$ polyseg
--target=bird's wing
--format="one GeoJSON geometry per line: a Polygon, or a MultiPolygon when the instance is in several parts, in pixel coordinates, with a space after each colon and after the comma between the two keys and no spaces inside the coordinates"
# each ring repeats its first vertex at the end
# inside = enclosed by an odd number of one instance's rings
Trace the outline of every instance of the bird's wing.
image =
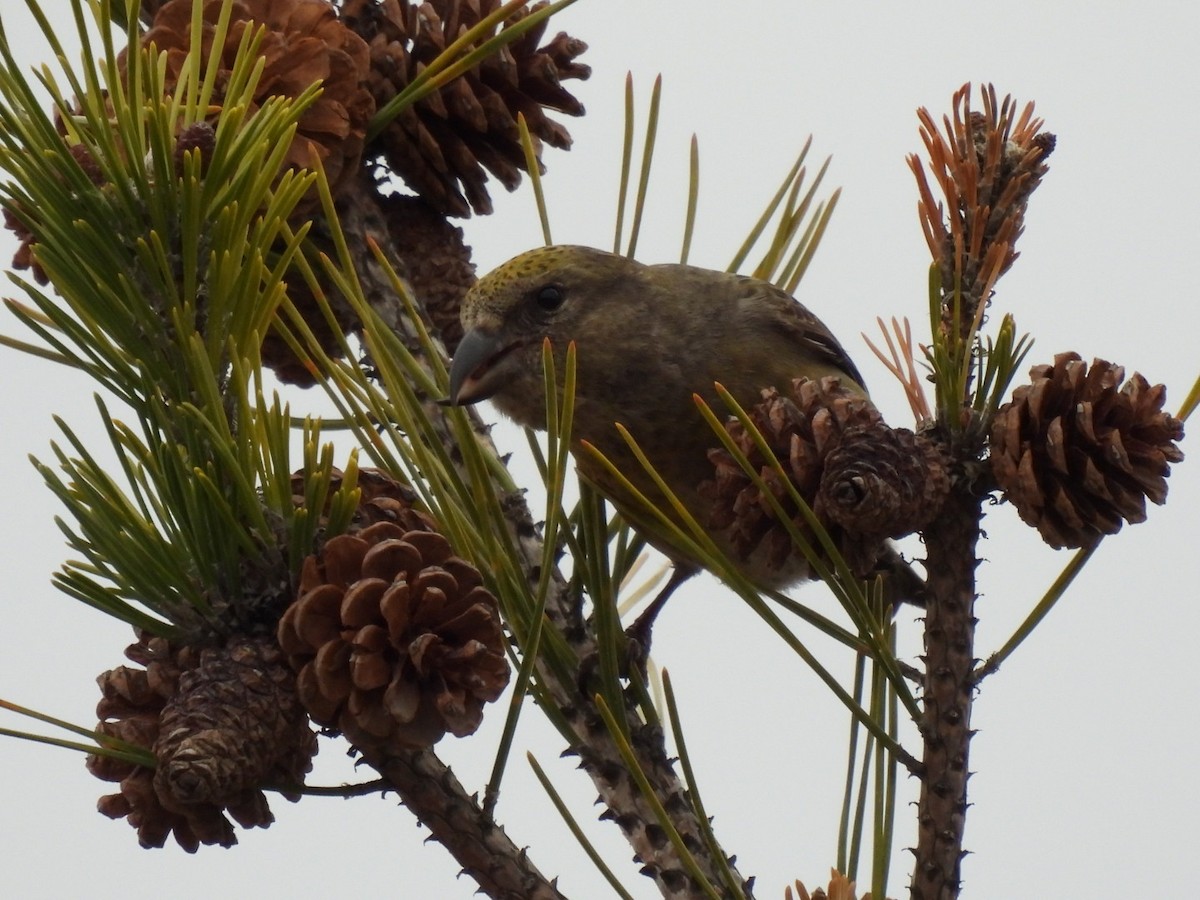
{"type": "Polygon", "coordinates": [[[806,307],[785,291],[767,282],[746,276],[739,276],[742,282],[740,294],[745,313],[769,316],[773,323],[786,338],[803,346],[816,361],[824,363],[846,374],[865,390],[865,383],[860,372],[841,344],[823,322],[806,307]]]}

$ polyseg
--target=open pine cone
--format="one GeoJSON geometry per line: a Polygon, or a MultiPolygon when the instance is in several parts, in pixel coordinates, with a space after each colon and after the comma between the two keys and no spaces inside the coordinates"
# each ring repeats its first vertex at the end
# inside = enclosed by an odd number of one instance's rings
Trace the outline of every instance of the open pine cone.
{"type": "MultiPolygon", "coordinates": [[[[587,45],[562,33],[539,49],[544,23],[404,112],[383,131],[377,140],[388,167],[440,214],[463,217],[492,211],[485,168],[510,191],[517,186],[526,161],[519,140],[517,116],[523,113],[533,140],[566,149],[572,141],[565,127],[546,116],[546,108],[577,117],[584,108],[561,84],[563,80],[588,78],[591,68],[574,61],[587,45]]],[[[379,108],[407,87],[436,57],[466,31],[501,6],[501,0],[431,0],[422,4],[401,0],[343,0],[342,13],[345,22],[366,39],[370,46],[371,70],[370,87],[379,108]]],[[[516,21],[546,4],[542,2],[519,14],[516,21]]]]}
{"type": "MultiPolygon", "coordinates": [[[[266,65],[256,91],[255,102],[260,105],[272,96],[296,97],[320,79],[322,95],[301,114],[295,137],[285,159],[284,167],[311,168],[311,152],[316,150],[335,196],[341,184],[356,174],[361,160],[367,123],[375,111],[374,100],[366,85],[370,63],[366,43],[339,20],[335,8],[325,0],[238,0],[233,4],[231,21],[221,53],[222,66],[214,102],[218,105],[245,30],[260,25],[267,29],[260,50],[266,65]]],[[[174,90],[191,43],[192,0],[171,0],[157,9],[152,26],[142,38],[143,46],[152,43],[167,54],[166,90],[174,90]]],[[[222,0],[204,0],[203,53],[208,59],[222,0]]],[[[314,192],[306,205],[311,207],[317,200],[314,192]]]]}
{"type": "MultiPolygon", "coordinates": [[[[10,198],[3,198],[2,214],[4,227],[13,232],[18,241],[18,247],[12,259],[13,268],[19,270],[29,270],[37,284],[44,286],[50,282],[48,276],[34,255],[36,239],[31,227],[31,210],[27,205],[10,198]]],[[[94,185],[101,185],[107,180],[95,158],[87,147],[81,144],[68,144],[64,133],[64,147],[69,155],[79,167],[84,177],[94,185]]],[[[60,176],[58,180],[71,190],[72,183],[66,176],[60,176]]]]}
{"type": "Polygon", "coordinates": [[[1053,364],[1032,367],[1030,384],[1016,388],[1011,401],[1000,408],[992,424],[990,460],[998,485],[1024,521],[1037,528],[1046,542],[1056,548],[1090,547],[1104,535],[1116,533],[1124,522],[1137,523],[1146,519],[1145,499],[1160,505],[1165,502],[1170,465],[1184,459],[1176,443],[1183,438],[1183,424],[1163,410],[1165,386],[1152,386],[1136,372],[1123,386],[1124,368],[1098,359],[1089,367],[1077,353],[1058,354],[1053,364]]]}
{"type": "Polygon", "coordinates": [[[478,569],[452,555],[449,543],[437,532],[410,530],[382,521],[354,534],[334,537],[304,563],[298,597],[279,622],[278,641],[297,671],[300,696],[314,722],[343,731],[352,741],[428,748],[449,731],[459,737],[473,733],[482,721],[483,704],[498,699],[510,676],[496,600],[483,586],[478,569]]]}
{"type": "MultiPolygon", "coordinates": [[[[436,524],[433,518],[415,506],[418,494],[411,486],[392,477],[382,469],[365,467],[357,471],[356,486],[362,493],[349,530],[356,531],[381,522],[389,522],[400,526],[404,531],[423,530],[436,530],[436,524]]],[[[293,500],[297,508],[306,506],[308,502],[305,495],[305,472],[301,470],[291,474],[293,500]]],[[[331,473],[326,508],[318,511],[320,530],[325,528],[329,498],[342,487],[343,473],[335,467],[331,473]]]]}
{"type": "MultiPolygon", "coordinates": [[[[794,379],[790,397],[774,389],[762,390],[762,400],[747,412],[791,482],[857,576],[871,576],[889,537],[900,537],[917,531],[935,516],[949,490],[948,460],[935,443],[906,429],[890,429],[870,400],[842,385],[837,377],[794,379]]],[[[709,526],[726,533],[735,552],[744,560],[756,555],[774,570],[785,568],[794,579],[815,578],[815,573],[764,495],[728,451],[714,448],[708,455],[715,468],[715,478],[700,488],[713,502],[709,526]]],[[[809,524],[768,460],[739,420],[730,418],[725,428],[787,514],[791,524],[823,560],[829,561],[809,524]]]]}
{"type": "MultiPolygon", "coordinates": [[[[815,512],[847,560],[862,574],[870,571],[884,542],[877,534],[864,539],[854,537],[815,507],[827,456],[838,446],[845,431],[857,427],[871,427],[883,422],[872,402],[843,386],[836,377],[826,377],[817,382],[803,377],[794,380],[790,397],[773,388],[762,391],[762,401],[747,411],[757,429],[761,432],[800,494],[815,512]]],[[[768,502],[730,453],[722,449],[712,449],[708,454],[715,467],[715,479],[702,488],[714,501],[710,527],[727,531],[735,551],[744,559],[756,553],[765,554],[766,563],[777,570],[785,565],[796,568],[796,577],[815,577],[768,502]]],[[[758,471],[773,494],[787,512],[791,522],[818,553],[821,547],[800,511],[789,498],[786,489],[741,423],[733,418],[725,426],[729,434],[758,471]]]]}
{"type": "Polygon", "coordinates": [[[119,667],[98,677],[103,696],[97,708],[100,732],[154,750],[159,766],[154,770],[102,756],[88,756],[88,769],[102,780],[120,782],[120,792],[100,798],[98,810],[113,818],[128,818],[144,847],[161,847],[172,833],[180,846],[192,853],[202,844],[232,845],[237,841],[227,814],[244,827],[267,827],[274,820],[260,784],[301,784],[316,752],[316,741],[295,695],[294,679],[274,641],[239,639],[222,648],[173,647],[165,638],[143,635],[125,654],[146,668],[119,667]]]}

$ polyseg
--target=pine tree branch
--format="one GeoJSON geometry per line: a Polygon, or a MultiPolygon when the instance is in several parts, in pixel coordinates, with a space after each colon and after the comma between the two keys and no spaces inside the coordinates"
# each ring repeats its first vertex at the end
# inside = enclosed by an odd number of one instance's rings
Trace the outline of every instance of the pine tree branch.
{"type": "Polygon", "coordinates": [[[430,831],[433,838],[447,847],[464,871],[478,883],[480,890],[493,900],[563,900],[555,881],[547,880],[528,857],[524,849],[517,847],[489,813],[482,809],[476,797],[468,794],[453,772],[430,750],[383,750],[374,745],[369,735],[346,733],[362,754],[362,758],[377,771],[397,793],[405,804],[430,831]]]}
{"type": "Polygon", "coordinates": [[[973,697],[975,570],[982,497],[961,483],[952,490],[937,519],[925,529],[928,577],[925,635],[924,713],[919,724],[924,743],[918,815],[918,841],[911,891],[912,900],[952,900],[959,895],[967,794],[969,744],[971,739],[970,716],[973,697]]]}
{"type": "MultiPolygon", "coordinates": [[[[574,736],[570,752],[577,754],[608,809],[604,817],[616,822],[629,842],[644,873],[654,879],[664,897],[684,899],[706,892],[688,872],[692,862],[711,886],[722,885],[720,863],[707,855],[704,829],[668,756],[663,731],[643,721],[631,692],[626,690],[624,708],[612,711],[621,716],[638,764],[692,859],[688,861],[668,838],[651,802],[643,794],[622,756],[619,745],[603,722],[593,698],[583,694],[579,678],[563,680],[549,666],[539,661],[535,671],[539,683],[551,696],[574,736]]],[[[338,205],[339,216],[366,299],[396,333],[417,360],[425,354],[415,325],[407,318],[371,246],[390,247],[385,219],[374,186],[362,179],[355,190],[342,196],[338,205]]],[[[554,571],[545,611],[550,625],[563,636],[578,661],[577,673],[600,654],[595,634],[586,626],[564,576],[554,571]]],[[[501,503],[531,591],[536,589],[541,573],[544,543],[521,493],[505,493],[501,503]]],[[[422,821],[431,822],[445,801],[439,793],[411,792],[404,800],[422,821]]],[[[448,446],[454,445],[453,432],[437,397],[427,397],[421,403],[441,440],[448,446]]],[[[471,840],[464,846],[435,834],[473,876],[477,867],[468,854],[476,844],[471,840]]],[[[487,453],[500,457],[475,411],[468,410],[477,438],[487,453]]],[[[750,897],[752,882],[734,874],[742,884],[741,896],[750,897]]],[[[395,766],[394,759],[374,760],[364,752],[368,763],[395,766]]],[[[528,864],[523,858],[508,865],[528,864]]],[[[398,272],[404,265],[394,259],[398,272]]]]}

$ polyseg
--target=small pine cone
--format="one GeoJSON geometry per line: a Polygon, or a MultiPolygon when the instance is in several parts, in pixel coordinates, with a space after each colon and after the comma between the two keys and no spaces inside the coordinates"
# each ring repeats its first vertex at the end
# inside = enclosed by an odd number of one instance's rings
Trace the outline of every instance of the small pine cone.
{"type": "MultiPolygon", "coordinates": [[[[367,467],[359,469],[356,484],[361,493],[359,503],[349,530],[355,532],[380,522],[389,522],[399,526],[405,531],[438,530],[433,518],[415,506],[419,496],[411,486],[394,478],[379,468],[367,467]]],[[[291,484],[294,504],[299,508],[307,506],[305,474],[302,470],[291,474],[291,484]]],[[[320,512],[319,528],[324,528],[327,517],[329,499],[342,486],[343,473],[335,467],[332,471],[326,505],[320,512]]]]}
{"type": "Polygon", "coordinates": [[[357,534],[336,536],[304,563],[297,601],[286,611],[278,627],[278,640],[297,671],[300,696],[315,722],[344,732],[353,742],[412,747],[429,747],[449,732],[461,737],[473,733],[481,722],[484,703],[498,699],[510,677],[496,599],[483,587],[479,570],[453,555],[447,539],[432,531],[409,531],[387,522],[373,525],[357,534]]]}
{"type": "Polygon", "coordinates": [[[223,648],[204,649],[198,666],[180,677],[178,693],[168,701],[160,719],[160,733],[154,749],[158,762],[153,786],[165,808],[185,814],[199,806],[226,807],[246,827],[269,825],[273,819],[258,788],[262,783],[301,784],[316,751],[316,741],[295,691],[295,680],[274,640],[236,638],[223,648]]]}
{"type": "MultiPolygon", "coordinates": [[[[286,286],[288,300],[307,328],[312,342],[330,359],[344,359],[347,337],[361,333],[361,318],[342,293],[319,267],[313,272],[319,292],[298,272],[291,273],[286,286]]],[[[264,335],[260,348],[260,357],[264,367],[271,369],[280,382],[305,388],[311,387],[318,383],[321,373],[315,362],[301,359],[287,342],[274,328],[264,335]]],[[[336,258],[338,251],[327,221],[320,216],[310,222],[307,240],[312,252],[336,258]]],[[[356,188],[352,185],[344,185],[343,198],[356,188]]]]}
{"type": "Polygon", "coordinates": [[[381,469],[370,467],[359,469],[357,484],[361,492],[359,506],[351,526],[352,530],[361,530],[376,523],[389,522],[401,527],[405,531],[437,531],[437,524],[431,516],[416,507],[418,497],[415,490],[408,484],[397,480],[381,469]]]}
{"type": "Polygon", "coordinates": [[[169,836],[190,853],[201,844],[233,845],[237,841],[226,813],[244,827],[267,826],[273,819],[258,785],[268,781],[298,784],[308,770],[317,743],[295,696],[294,679],[274,642],[239,640],[222,650],[172,646],[166,639],[143,634],[140,641],[127,649],[126,655],[146,668],[119,667],[98,677],[103,697],[98,706],[99,732],[154,751],[160,763],[155,770],[94,754],[87,759],[88,770],[102,780],[120,782],[120,793],[100,797],[97,810],[112,818],[125,818],[137,830],[142,847],[162,847],[169,836]],[[263,744],[267,734],[275,743],[267,750],[263,744]]]}
{"type": "Polygon", "coordinates": [[[1075,353],[1058,354],[1053,364],[1032,367],[1030,384],[1016,388],[1011,401],[1000,408],[992,424],[990,461],[999,487],[1024,521],[1037,528],[1046,542],[1056,548],[1091,547],[1102,535],[1116,533],[1125,521],[1134,524],[1146,519],[1145,498],[1159,504],[1165,503],[1170,465],[1184,459],[1176,443],[1183,438],[1183,423],[1163,411],[1165,386],[1151,385],[1137,373],[1122,385],[1125,369],[1097,358],[1090,367],[1075,353]]]}
{"type": "Polygon", "coordinates": [[[382,199],[381,203],[395,251],[404,263],[407,281],[439,332],[448,353],[452,356],[463,334],[459,314],[463,297],[476,280],[470,249],[464,242],[462,229],[452,225],[422,198],[394,194],[382,199]]]}
{"type": "MultiPolygon", "coordinates": [[[[285,340],[271,330],[263,338],[260,348],[260,357],[263,367],[271,370],[280,383],[308,389],[318,383],[321,374],[315,367],[311,368],[299,359],[285,340]]],[[[327,344],[320,329],[314,329],[314,337],[317,343],[326,354],[335,359],[343,357],[341,350],[332,340],[327,344]]],[[[289,287],[289,293],[294,300],[298,291],[293,287],[289,287]]]]}
{"type": "Polygon", "coordinates": [[[92,184],[98,186],[104,184],[107,180],[99,163],[87,146],[77,143],[69,146],[68,151],[71,156],[79,165],[84,174],[92,184]]]}
{"type": "MultiPolygon", "coordinates": [[[[367,124],[374,112],[374,101],[366,85],[370,61],[366,43],[339,20],[334,6],[324,0],[238,0],[233,4],[231,20],[222,51],[217,86],[227,84],[240,42],[246,29],[264,25],[266,32],[260,50],[266,64],[253,101],[260,106],[273,96],[296,97],[320,80],[323,88],[320,97],[302,113],[283,167],[309,168],[313,150],[319,156],[334,194],[345,181],[355,176],[361,161],[367,124]]],[[[192,0],[171,0],[158,7],[151,26],[142,37],[143,47],[153,43],[167,55],[166,92],[175,91],[191,41],[192,0]]],[[[204,0],[203,51],[208,56],[223,0],[204,0]]],[[[309,210],[319,202],[314,189],[301,205],[309,210]]],[[[212,101],[219,105],[224,99],[219,89],[212,101]]]]}
{"type": "Polygon", "coordinates": [[[936,515],[949,490],[949,461],[936,443],[907,429],[893,429],[881,422],[845,428],[837,447],[830,451],[825,460],[824,471],[814,508],[820,518],[835,522],[851,534],[898,538],[916,532],[936,515]]]}
{"type": "MultiPolygon", "coordinates": [[[[857,392],[843,387],[837,377],[825,377],[818,381],[802,378],[794,379],[790,398],[772,388],[762,391],[762,402],[747,410],[756,428],[760,431],[797,490],[811,508],[815,503],[828,455],[837,447],[847,429],[879,423],[882,419],[872,403],[857,392]]],[[[709,526],[725,533],[742,560],[759,555],[768,567],[780,571],[786,564],[795,578],[811,578],[815,575],[765,498],[731,455],[723,449],[712,449],[708,455],[715,468],[715,478],[700,489],[713,503],[709,526]]],[[[789,499],[787,490],[738,420],[732,419],[725,425],[729,434],[758,471],[794,526],[819,553],[820,546],[799,509],[789,499]]],[[[854,537],[826,516],[821,523],[857,572],[864,575],[870,572],[883,545],[880,536],[854,537]]]]}
{"type": "MultiPolygon", "coordinates": [[[[303,388],[309,388],[317,384],[321,376],[320,370],[314,365],[301,360],[283,337],[271,329],[264,337],[259,349],[262,365],[272,371],[279,382],[303,388]]],[[[318,300],[298,273],[287,285],[288,297],[309,329],[314,343],[331,359],[344,358],[343,344],[325,317],[318,300]]],[[[342,311],[333,309],[334,318],[344,337],[358,330],[357,324],[349,314],[341,315],[342,311]]]]}
{"type": "MultiPolygon", "coordinates": [[[[146,668],[138,669],[123,666],[100,675],[97,680],[103,694],[97,708],[99,733],[148,749],[153,748],[160,734],[160,716],[168,701],[176,694],[181,676],[199,665],[199,653],[191,647],[175,647],[164,638],[142,633],[138,642],[126,648],[126,656],[146,668]]],[[[184,814],[166,809],[154,788],[155,770],[105,756],[89,755],[86,762],[89,771],[102,780],[120,783],[120,792],[100,797],[97,810],[110,818],[125,818],[137,830],[141,847],[162,847],[173,834],[179,846],[193,853],[201,843],[230,846],[236,842],[232,826],[216,806],[197,807],[184,814]]]]}
{"type": "Polygon", "coordinates": [[[212,124],[205,122],[196,122],[184,128],[178,135],[173,153],[173,159],[176,175],[182,177],[184,173],[184,161],[186,153],[193,151],[199,154],[199,170],[202,175],[207,171],[216,142],[216,131],[212,124]]]}
{"type": "Polygon", "coordinates": [[[4,226],[16,236],[18,244],[11,263],[15,270],[29,270],[37,285],[44,286],[49,283],[49,278],[34,256],[33,249],[36,239],[29,225],[29,208],[12,200],[5,200],[2,211],[4,226]]]}
{"type": "MultiPolygon", "coordinates": [[[[26,204],[10,198],[4,198],[1,202],[4,227],[13,232],[18,241],[18,247],[13,256],[12,265],[15,270],[29,270],[36,283],[42,286],[49,284],[49,277],[36,259],[33,250],[37,242],[34,232],[38,218],[26,204]]],[[[89,148],[81,143],[66,145],[67,152],[77,165],[85,178],[96,186],[104,184],[107,180],[100,165],[89,148]]],[[[77,183],[68,177],[65,169],[57,173],[58,180],[70,189],[77,183]]],[[[64,160],[62,166],[71,166],[64,160]]]]}
{"type": "MultiPolygon", "coordinates": [[[[575,61],[586,49],[586,44],[561,33],[539,49],[545,22],[397,117],[380,135],[379,144],[390,170],[441,215],[463,217],[492,212],[485,169],[511,191],[515,188],[526,165],[516,118],[523,113],[533,140],[566,149],[572,138],[563,126],[546,115],[548,109],[574,116],[583,115],[583,107],[561,84],[567,79],[587,79],[590,68],[575,61]]],[[[420,4],[405,0],[344,0],[342,18],[369,43],[371,62],[370,88],[380,108],[412,82],[445,48],[501,5],[501,0],[433,0],[420,4]]],[[[540,3],[521,11],[510,23],[520,20],[546,4],[540,3]]]]}

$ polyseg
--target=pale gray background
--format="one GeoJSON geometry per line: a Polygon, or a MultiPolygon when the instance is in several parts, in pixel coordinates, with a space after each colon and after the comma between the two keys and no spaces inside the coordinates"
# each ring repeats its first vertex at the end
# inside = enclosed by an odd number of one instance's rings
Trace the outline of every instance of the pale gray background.
{"type": "MultiPolygon", "coordinates": [[[[611,244],[624,74],[632,69],[643,104],[656,73],[665,75],[661,139],[641,258],[662,262],[678,256],[689,135],[700,134],[703,182],[693,262],[722,269],[810,131],[816,157],[833,154],[830,184],[846,188],[829,234],[799,294],[851,348],[890,420],[907,420],[901,393],[857,337],[879,316],[908,315],[923,327],[927,258],[904,154],[920,148],[913,111],[925,104],[940,118],[953,91],[968,78],[1032,100],[1060,140],[1047,181],[1033,201],[1019,263],[1000,284],[995,312],[1010,311],[1037,340],[1032,362],[1066,349],[1113,359],[1168,385],[1174,408],[1197,373],[1196,221],[1200,11],[1185,3],[803,4],[762,0],[734,4],[581,0],[556,25],[589,42],[592,81],[573,87],[589,107],[589,117],[569,123],[577,145],[570,154],[548,152],[548,196],[557,241],[611,244]]],[[[1199,628],[1195,526],[1200,479],[1189,461],[1172,477],[1170,504],[1106,544],[1059,609],[980,694],[975,713],[964,895],[972,898],[1191,896],[1200,794],[1194,716],[1200,696],[1191,661],[1199,628]]],[[[472,897],[474,886],[392,798],[273,803],[279,821],[268,831],[241,832],[233,850],[139,850],[133,830],[92,811],[102,786],[70,752],[0,740],[0,895],[9,897],[306,896],[472,897]]],[[[833,864],[846,716],[809,673],[738,601],[711,582],[694,584],[668,607],[655,633],[655,657],[672,671],[708,808],[743,873],[758,875],[759,897],[777,897],[795,876],[815,887],[833,864]]],[[[48,578],[64,556],[55,503],[25,459],[29,452],[48,457],[52,411],[100,442],[90,383],[48,364],[3,352],[0,400],[7,496],[0,534],[4,587],[0,597],[0,695],[81,723],[92,722],[96,674],[119,663],[129,631],[55,593],[48,578]]],[[[989,512],[979,612],[979,653],[998,647],[1065,563],[1003,506],[989,512]]],[[[498,812],[509,832],[576,899],[609,895],[516,753],[498,812]]],[[[529,193],[499,198],[497,216],[465,225],[482,272],[541,240],[529,193]]],[[[531,708],[517,740],[536,754],[584,821],[599,813],[589,781],[557,757],[562,745],[531,708]]],[[[493,715],[476,738],[441,746],[468,786],[483,787],[501,716],[493,715]]],[[[30,66],[48,56],[21,3],[7,1],[0,15],[17,50],[30,66]]],[[[611,826],[596,827],[599,844],[637,897],[655,896],[611,826]]],[[[341,744],[324,741],[313,784],[371,777],[349,770],[341,744]]],[[[910,855],[898,851],[890,895],[905,896],[910,855]]],[[[821,588],[809,586],[802,599],[828,610],[821,588]]],[[[826,654],[843,674],[849,662],[826,654]]],[[[912,841],[911,816],[899,818],[912,841]]]]}

